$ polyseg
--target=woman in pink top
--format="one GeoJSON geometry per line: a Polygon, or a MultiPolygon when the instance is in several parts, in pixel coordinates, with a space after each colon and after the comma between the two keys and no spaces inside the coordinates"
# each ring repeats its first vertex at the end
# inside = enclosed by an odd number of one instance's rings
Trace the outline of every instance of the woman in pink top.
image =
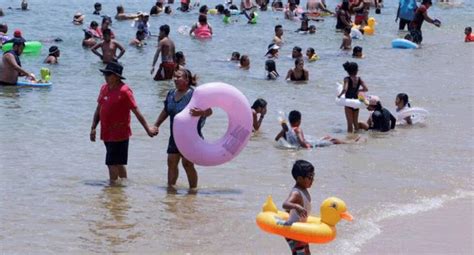
{"type": "Polygon", "coordinates": [[[208,38],[212,37],[213,31],[212,33],[212,28],[207,22],[207,16],[205,15],[200,15],[198,21],[198,23],[194,24],[189,33],[191,36],[194,32],[194,36],[197,38],[208,38]]]}

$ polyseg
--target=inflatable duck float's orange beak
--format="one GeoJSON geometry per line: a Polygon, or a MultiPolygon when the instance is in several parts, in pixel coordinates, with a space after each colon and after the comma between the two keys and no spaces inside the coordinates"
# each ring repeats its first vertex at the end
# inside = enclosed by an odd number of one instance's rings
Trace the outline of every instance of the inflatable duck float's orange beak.
{"type": "Polygon", "coordinates": [[[348,220],[346,221],[351,221],[353,220],[353,216],[348,212],[347,211],[345,212],[340,213],[340,217],[343,219],[348,220]]]}

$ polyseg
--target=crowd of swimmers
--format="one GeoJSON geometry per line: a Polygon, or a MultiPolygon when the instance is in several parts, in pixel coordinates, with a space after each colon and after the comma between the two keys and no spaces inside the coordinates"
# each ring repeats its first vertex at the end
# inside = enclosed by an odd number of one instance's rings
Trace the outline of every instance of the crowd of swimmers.
{"type": "MultiPolygon", "coordinates": [[[[139,110],[130,87],[124,83],[123,68],[119,61],[126,51],[124,46],[115,39],[115,35],[111,27],[113,18],[102,14],[102,3],[95,3],[93,14],[101,18],[101,24],[92,20],[84,30],[82,46],[91,49],[92,53],[98,56],[105,65],[100,71],[104,74],[105,84],[101,87],[90,131],[90,141],[96,141],[96,127],[101,124],[101,136],[106,148],[106,163],[111,183],[127,178],[128,143],[131,135],[130,120],[130,112],[133,112],[150,137],[158,135],[161,124],[169,117],[172,126],[174,116],[184,108],[191,98],[198,78],[186,66],[186,59],[183,51],[177,51],[174,43],[170,36],[171,27],[166,24],[160,26],[157,35],[152,34],[149,23],[150,16],[172,14],[174,1],[159,0],[151,8],[150,12],[126,13],[123,5],[116,6],[117,13],[114,18],[118,21],[131,20],[137,35],[130,42],[130,46],[143,47],[150,38],[157,37],[158,43],[150,68],[151,77],[157,81],[174,80],[175,88],[168,92],[163,108],[153,125],[149,125],[139,110]]],[[[282,11],[285,19],[302,21],[296,33],[313,34],[317,31],[316,25],[309,25],[311,21],[318,22],[324,20],[323,16],[336,16],[336,29],[342,33],[341,50],[347,51],[352,50],[353,58],[363,58],[362,46],[352,47],[353,25],[365,26],[369,24],[369,17],[372,1],[366,0],[341,1],[334,12],[330,11],[324,0],[308,0],[304,11],[298,0],[289,0],[286,4],[279,0],[242,0],[239,7],[229,0],[210,9],[205,5],[200,5],[199,1],[181,0],[175,11],[189,12],[196,8],[199,13],[197,21],[188,32],[192,37],[213,36],[215,31],[208,22],[208,14],[222,15],[224,23],[232,23],[231,15],[242,14],[249,24],[256,25],[258,15],[256,10],[265,11],[270,7],[274,11],[282,11]]],[[[365,80],[358,76],[359,66],[354,62],[346,62],[342,66],[347,73],[343,80],[343,87],[338,97],[343,96],[347,99],[359,99],[366,103],[367,110],[371,112],[367,121],[359,122],[359,109],[346,106],[344,110],[348,134],[348,139],[341,139],[325,135],[317,141],[311,141],[305,137],[302,127],[302,113],[297,110],[290,111],[286,119],[281,120],[281,129],[274,140],[282,139],[294,147],[305,148],[359,142],[360,136],[356,134],[361,130],[372,130],[384,132],[394,129],[397,121],[391,112],[384,108],[379,97],[373,96],[360,99],[370,89],[365,80]]],[[[35,75],[22,67],[20,60],[26,42],[20,30],[15,30],[12,38],[8,37],[8,26],[0,23],[0,45],[12,42],[12,50],[4,52],[0,66],[0,85],[15,85],[19,76],[26,76],[34,81],[35,75]]],[[[401,0],[397,15],[400,31],[408,25],[409,32],[407,38],[417,43],[422,41],[421,25],[425,21],[440,27],[441,22],[428,16],[427,11],[432,4],[431,0],[422,0],[419,7],[414,0],[401,0]]],[[[298,160],[293,167],[292,172],[296,182],[294,189],[283,206],[289,211],[295,210],[299,216],[303,217],[309,213],[304,201],[311,199],[306,189],[310,187],[314,178],[314,168],[309,162],[298,160]]],[[[181,155],[174,141],[173,133],[171,132],[167,151],[168,155],[168,186],[173,190],[178,177],[178,165],[181,161],[186,172],[191,190],[196,190],[198,178],[194,164],[181,155]]],[[[310,79],[310,73],[305,67],[305,62],[312,62],[320,59],[314,48],[310,47],[305,50],[294,45],[291,56],[294,66],[286,74],[285,79],[290,81],[305,82],[310,79]]],[[[277,67],[280,48],[285,47],[283,27],[277,24],[274,28],[274,36],[266,50],[265,59],[266,80],[274,80],[280,77],[277,67]]],[[[264,118],[267,112],[267,102],[259,97],[252,105],[253,128],[255,132],[261,129],[264,118]]],[[[238,63],[241,69],[250,69],[250,55],[232,52],[230,60],[238,63]]],[[[396,96],[395,103],[397,112],[406,110],[410,105],[407,94],[401,93],[396,96]]],[[[206,117],[212,116],[212,109],[195,109],[189,113],[200,118],[198,127],[200,132],[206,117]]],[[[56,64],[60,56],[60,48],[54,45],[49,48],[49,53],[43,63],[56,64]]],[[[293,252],[309,253],[309,248],[306,244],[289,240],[289,244],[293,252]]],[[[73,15],[72,24],[80,26],[84,25],[85,14],[78,12],[73,15]]],[[[465,27],[465,42],[474,41],[471,27],[465,27]]],[[[383,5],[382,0],[374,0],[375,13],[379,14],[383,5]]],[[[28,10],[28,3],[24,0],[21,6],[21,10],[28,10]]],[[[406,117],[402,120],[409,125],[413,123],[410,117],[406,117]]]]}

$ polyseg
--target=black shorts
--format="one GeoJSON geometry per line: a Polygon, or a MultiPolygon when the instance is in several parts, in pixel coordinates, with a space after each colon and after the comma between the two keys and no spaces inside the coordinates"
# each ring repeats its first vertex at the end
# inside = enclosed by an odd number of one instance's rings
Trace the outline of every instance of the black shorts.
{"type": "Polygon", "coordinates": [[[127,165],[128,159],[128,149],[129,141],[128,139],[124,141],[114,142],[104,142],[106,149],[106,157],[105,164],[108,165],[127,165]]]}
{"type": "Polygon", "coordinates": [[[168,154],[180,154],[180,153],[175,142],[173,135],[171,135],[169,139],[169,141],[167,151],[168,154]]]}
{"type": "Polygon", "coordinates": [[[413,29],[414,30],[410,30],[410,34],[412,38],[412,41],[417,44],[420,44],[421,43],[423,39],[422,32],[421,30],[417,30],[413,29]]]}
{"type": "Polygon", "coordinates": [[[11,83],[2,81],[0,81],[0,85],[5,86],[15,86],[16,84],[11,83]]]}
{"type": "Polygon", "coordinates": [[[400,18],[399,25],[399,30],[404,30],[406,26],[408,30],[409,27],[409,24],[412,22],[409,20],[405,20],[407,19],[400,18]]]}

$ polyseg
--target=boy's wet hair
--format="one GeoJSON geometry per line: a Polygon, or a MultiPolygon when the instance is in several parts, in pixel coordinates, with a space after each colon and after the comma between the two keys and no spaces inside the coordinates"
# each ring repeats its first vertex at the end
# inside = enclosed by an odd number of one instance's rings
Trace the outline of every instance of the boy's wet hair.
{"type": "Polygon", "coordinates": [[[302,177],[306,177],[314,173],[314,167],[310,162],[303,160],[297,160],[294,164],[292,168],[292,175],[295,180],[297,180],[297,177],[301,176],[302,177]]]}
{"type": "Polygon", "coordinates": [[[94,4],[94,8],[97,8],[102,7],[101,3],[97,2],[94,4]]]}
{"type": "Polygon", "coordinates": [[[302,52],[302,48],[298,46],[295,46],[293,49],[293,50],[301,53],[302,52]]]}
{"type": "Polygon", "coordinates": [[[111,30],[109,29],[104,29],[106,30],[102,31],[103,36],[107,35],[110,36],[111,34],[111,30]]]}
{"type": "Polygon", "coordinates": [[[235,58],[240,59],[240,53],[235,51],[233,52],[232,53],[232,57],[235,58]]]}
{"type": "Polygon", "coordinates": [[[169,25],[165,24],[165,25],[160,26],[159,30],[165,33],[166,36],[168,36],[170,32],[170,28],[169,25]]]}
{"type": "Polygon", "coordinates": [[[345,27],[344,29],[344,33],[346,33],[350,34],[351,32],[351,27],[345,27]]]}
{"type": "Polygon", "coordinates": [[[409,98],[407,94],[405,93],[400,93],[398,94],[397,94],[396,98],[397,98],[402,101],[404,106],[407,105],[409,106],[407,107],[411,107],[411,106],[409,102],[409,98]]]}
{"type": "Polygon", "coordinates": [[[182,59],[184,59],[184,53],[181,51],[179,51],[175,53],[175,62],[178,63],[180,63],[178,62],[182,59]]]}
{"type": "Polygon", "coordinates": [[[301,121],[301,118],[302,116],[300,112],[296,110],[294,110],[290,112],[288,116],[288,121],[289,119],[290,124],[294,124],[298,122],[299,121],[301,121]]]}
{"type": "Polygon", "coordinates": [[[252,109],[263,108],[267,106],[267,102],[263,99],[261,98],[260,98],[256,99],[256,100],[251,107],[252,109]]]}
{"type": "Polygon", "coordinates": [[[278,29],[282,28],[282,25],[278,24],[280,25],[276,25],[274,29],[275,33],[278,29]]]}
{"type": "Polygon", "coordinates": [[[311,47],[310,47],[306,50],[313,54],[315,54],[315,49],[311,47]]]}
{"type": "Polygon", "coordinates": [[[300,58],[296,58],[295,62],[295,66],[296,66],[301,62],[303,62],[304,64],[304,62],[303,58],[299,57],[300,58]]]}
{"type": "Polygon", "coordinates": [[[363,51],[362,47],[358,46],[355,46],[353,49],[353,54],[352,55],[354,56],[358,53],[362,53],[362,49],[363,51]]]}
{"type": "Polygon", "coordinates": [[[116,7],[117,12],[120,13],[124,12],[124,7],[121,5],[120,5],[116,7]]]}
{"type": "Polygon", "coordinates": [[[223,14],[225,10],[225,9],[224,5],[220,4],[219,4],[215,6],[215,8],[219,14],[223,14]]]}
{"type": "Polygon", "coordinates": [[[343,67],[346,72],[350,75],[356,75],[358,71],[358,64],[354,62],[347,62],[343,64],[343,67]]]}
{"type": "Polygon", "coordinates": [[[98,27],[98,23],[95,21],[91,21],[90,26],[90,27],[95,28],[93,27],[98,27]]]}
{"type": "Polygon", "coordinates": [[[269,72],[276,71],[276,64],[274,60],[267,60],[265,63],[266,70],[269,72]]]}
{"type": "Polygon", "coordinates": [[[468,32],[472,32],[472,27],[469,26],[464,29],[468,31],[468,32]]]}
{"type": "Polygon", "coordinates": [[[208,10],[208,9],[207,5],[202,5],[199,10],[199,13],[206,14],[207,14],[208,10]]]}
{"type": "Polygon", "coordinates": [[[240,58],[240,64],[242,65],[244,60],[246,59],[249,60],[249,59],[248,55],[242,55],[240,58]]]}

